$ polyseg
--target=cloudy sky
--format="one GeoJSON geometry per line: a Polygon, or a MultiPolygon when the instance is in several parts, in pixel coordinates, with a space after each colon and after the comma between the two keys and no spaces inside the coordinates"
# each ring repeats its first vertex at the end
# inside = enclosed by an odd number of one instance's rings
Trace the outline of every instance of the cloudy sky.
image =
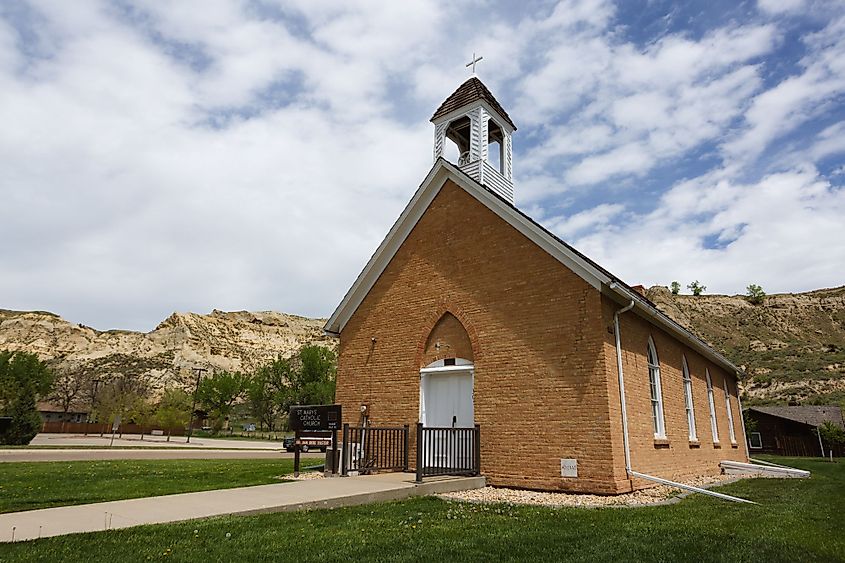
{"type": "Polygon", "coordinates": [[[752,282],[770,292],[797,291],[845,284],[845,9],[841,2],[789,0],[674,2],[580,0],[521,2],[404,0],[400,2],[283,0],[187,1],[3,0],[0,4],[0,308],[49,310],[93,327],[150,330],[172,311],[276,310],[312,316],[329,316],[431,167],[432,111],[468,76],[464,64],[475,51],[485,56],[477,71],[516,122],[514,166],[517,205],[629,283],[651,284],[700,279],[710,292],[741,293],[752,282]]]}

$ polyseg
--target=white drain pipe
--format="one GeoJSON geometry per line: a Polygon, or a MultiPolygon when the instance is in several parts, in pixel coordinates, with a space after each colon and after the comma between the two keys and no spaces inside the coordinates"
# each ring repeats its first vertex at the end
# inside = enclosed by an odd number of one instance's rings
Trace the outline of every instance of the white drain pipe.
{"type": "Polygon", "coordinates": [[[616,351],[617,360],[618,382],[621,406],[623,441],[626,473],[631,473],[631,467],[629,439],[624,382],[621,348],[621,341],[619,323],[619,315],[631,310],[635,306],[635,302],[632,298],[630,303],[625,307],[614,312],[614,328],[616,351]]]}
{"type": "MultiPolygon", "coordinates": [[[[624,384],[623,366],[621,348],[621,338],[619,324],[619,315],[632,310],[636,304],[633,296],[628,295],[631,299],[630,304],[614,312],[614,329],[616,350],[619,392],[620,396],[623,436],[623,443],[625,459],[626,472],[629,479],[635,477],[690,491],[708,495],[725,500],[742,503],[758,504],[752,501],[672,481],[658,477],[634,471],[631,466],[627,414],[624,384]]],[[[614,290],[626,293],[616,282],[612,282],[609,287],[614,290]]]]}

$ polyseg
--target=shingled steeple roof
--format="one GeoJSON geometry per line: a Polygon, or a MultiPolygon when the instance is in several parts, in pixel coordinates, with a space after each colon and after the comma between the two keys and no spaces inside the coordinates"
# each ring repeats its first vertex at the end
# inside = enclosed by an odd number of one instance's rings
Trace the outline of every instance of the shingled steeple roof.
{"type": "Polygon", "coordinates": [[[445,100],[435,112],[431,119],[433,121],[458,109],[478,100],[485,100],[515,131],[517,128],[506,112],[489,90],[476,76],[472,76],[467,80],[453,93],[445,100]]]}

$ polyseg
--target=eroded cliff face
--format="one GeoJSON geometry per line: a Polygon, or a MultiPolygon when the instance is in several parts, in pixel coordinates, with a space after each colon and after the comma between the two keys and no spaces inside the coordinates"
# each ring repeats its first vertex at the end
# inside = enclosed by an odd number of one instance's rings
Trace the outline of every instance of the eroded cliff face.
{"type": "Polygon", "coordinates": [[[743,384],[749,402],[840,402],[845,400],[845,286],[803,293],[770,295],[759,305],[752,304],[745,296],[707,295],[698,296],[674,295],[665,287],[653,286],[646,294],[660,309],[709,343],[737,365],[745,368],[748,376],[743,384]]]}
{"type": "Polygon", "coordinates": [[[323,335],[324,319],[314,319],[273,312],[224,312],[215,310],[211,314],[175,313],[160,323],[153,331],[146,333],[119,330],[99,331],[87,326],[73,324],[52,313],[42,312],[23,312],[0,310],[0,349],[28,351],[49,362],[57,372],[83,371],[92,379],[107,381],[119,376],[138,377],[153,396],[168,386],[191,387],[193,379],[191,368],[198,367],[218,370],[249,371],[278,356],[289,356],[304,344],[315,343],[334,348],[336,339],[323,335]]]}

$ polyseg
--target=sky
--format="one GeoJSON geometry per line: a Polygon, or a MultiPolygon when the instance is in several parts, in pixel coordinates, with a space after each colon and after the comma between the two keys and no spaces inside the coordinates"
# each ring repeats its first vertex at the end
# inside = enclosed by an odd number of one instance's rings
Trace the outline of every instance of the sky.
{"type": "Polygon", "coordinates": [[[845,2],[808,0],[709,1],[699,2],[576,0],[551,1],[405,0],[401,2],[280,0],[211,1],[3,0],[0,4],[0,309],[47,310],[99,329],[119,328],[149,331],[173,311],[273,310],[309,316],[329,317],[432,166],[432,112],[470,75],[465,66],[475,52],[483,57],[476,71],[517,125],[513,162],[516,206],[627,282],[648,285],[700,280],[709,293],[743,293],[751,282],[771,293],[845,285],[845,2]]]}

